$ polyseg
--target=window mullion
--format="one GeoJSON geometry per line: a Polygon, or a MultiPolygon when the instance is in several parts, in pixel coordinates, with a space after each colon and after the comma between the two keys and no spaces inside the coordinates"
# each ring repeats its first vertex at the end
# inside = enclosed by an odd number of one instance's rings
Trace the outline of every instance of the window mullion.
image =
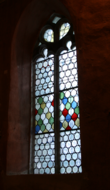
{"type": "Polygon", "coordinates": [[[60,137],[59,132],[60,132],[59,127],[59,61],[58,57],[59,59],[58,55],[55,55],[54,60],[54,103],[55,101],[54,106],[54,122],[55,128],[54,126],[55,134],[55,173],[60,173],[60,144],[59,135],[60,137]]]}

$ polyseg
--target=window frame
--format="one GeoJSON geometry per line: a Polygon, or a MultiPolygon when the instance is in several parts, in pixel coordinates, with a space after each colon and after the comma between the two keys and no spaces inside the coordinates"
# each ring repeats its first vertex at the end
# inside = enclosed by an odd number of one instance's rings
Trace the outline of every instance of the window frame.
{"type": "MultiPolygon", "coordinates": [[[[54,91],[54,101],[56,102],[54,105],[54,125],[58,127],[56,128],[54,128],[54,134],[56,135],[55,146],[55,174],[61,174],[60,171],[60,137],[59,118],[59,78],[59,57],[60,53],[64,50],[68,50],[67,46],[66,45],[67,42],[70,41],[72,42],[71,48],[76,47],[75,42],[75,35],[73,32],[73,27],[69,20],[64,17],[60,15],[53,14],[50,18],[46,24],[41,30],[39,36],[39,38],[36,43],[33,54],[33,59],[32,63],[33,71],[30,73],[34,73],[35,69],[34,65],[35,65],[37,59],[41,57],[44,57],[43,51],[45,50],[43,49],[48,49],[48,56],[52,54],[54,54],[54,81],[57,81],[55,82],[54,83],[54,89],[56,89],[56,91],[54,91]],[[62,24],[66,22],[68,22],[70,25],[70,29],[66,35],[61,39],[59,39],[59,30],[62,24]],[[51,29],[53,30],[55,35],[54,38],[55,41],[53,42],[46,42],[43,37],[45,32],[47,29],[51,29]],[[57,24],[52,23],[53,18],[57,16],[61,16],[61,20],[59,20],[57,24]],[[39,42],[41,42],[40,47],[39,44],[38,46],[39,42]]],[[[35,129],[35,125],[33,120],[33,129],[35,129]]],[[[33,143],[31,144],[34,144],[34,134],[33,137],[33,143]]],[[[36,94],[34,93],[32,89],[32,93],[36,94]]],[[[34,99],[36,98],[34,97],[31,98],[34,99]]],[[[35,107],[35,102],[33,106],[35,107]]],[[[34,82],[35,81],[31,82],[34,84],[34,82]]],[[[34,85],[33,86],[32,88],[34,89],[34,85]]],[[[34,168],[33,166],[33,170],[34,172],[34,168]]],[[[31,101],[34,102],[33,100],[31,101]]],[[[35,135],[35,130],[34,133],[35,135]]],[[[33,149],[32,150],[34,153],[33,149]]],[[[33,153],[31,154],[33,155],[33,153]]],[[[33,157],[35,156],[31,156],[33,157]]]]}

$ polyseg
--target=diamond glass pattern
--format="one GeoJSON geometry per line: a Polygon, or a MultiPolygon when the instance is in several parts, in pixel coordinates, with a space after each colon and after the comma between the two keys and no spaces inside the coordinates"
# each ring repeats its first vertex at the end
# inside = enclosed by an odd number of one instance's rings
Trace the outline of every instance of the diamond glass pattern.
{"type": "Polygon", "coordinates": [[[74,88],[76,89],[70,89],[68,94],[68,91],[64,91],[60,92],[60,109],[61,113],[60,118],[60,126],[61,126],[60,130],[70,130],[79,128],[80,126],[79,109],[79,103],[78,88],[74,88]],[[62,108],[63,106],[63,110],[62,108]],[[66,122],[66,126],[65,124],[66,122]]]}
{"type": "Polygon", "coordinates": [[[54,123],[54,107],[53,103],[54,99],[54,95],[52,94],[50,95],[49,95],[38,97],[35,98],[35,134],[42,133],[52,132],[53,130],[52,126],[54,123]]]}
{"type": "Polygon", "coordinates": [[[51,134],[47,134],[35,135],[35,145],[34,150],[35,148],[34,155],[34,174],[54,174],[55,172],[55,149],[54,151],[55,144],[54,133],[49,133],[51,134]]]}

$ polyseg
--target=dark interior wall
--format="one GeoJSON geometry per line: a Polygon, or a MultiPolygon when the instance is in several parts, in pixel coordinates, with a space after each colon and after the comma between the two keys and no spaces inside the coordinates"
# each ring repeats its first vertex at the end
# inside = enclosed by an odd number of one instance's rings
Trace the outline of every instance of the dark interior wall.
{"type": "MultiPolygon", "coordinates": [[[[110,92],[109,88],[110,84],[110,58],[109,54],[110,48],[110,2],[107,0],[101,1],[103,0],[82,0],[61,0],[60,2],[47,0],[38,1],[24,0],[5,0],[0,5],[0,24],[1,28],[0,33],[1,38],[0,41],[0,116],[1,123],[0,128],[1,133],[0,144],[0,172],[2,180],[1,189],[32,189],[30,188],[36,189],[36,185],[39,184],[37,189],[47,189],[49,184],[49,180],[45,186],[41,185],[41,176],[14,176],[6,177],[5,174],[27,174],[29,169],[28,165],[29,161],[29,144],[30,140],[29,136],[30,120],[30,68],[33,48],[40,29],[53,12],[58,12],[69,18],[70,17],[75,27],[78,61],[79,83],[80,108],[81,118],[81,130],[82,152],[82,158],[83,174],[81,175],[74,174],[66,176],[63,181],[62,176],[49,176],[49,178],[53,184],[52,189],[65,188],[65,189],[74,187],[74,189],[110,189],[109,179],[110,163],[110,99],[110,92]],[[55,186],[56,180],[59,185],[55,186]],[[64,180],[65,182],[65,186],[62,185],[64,180]],[[59,183],[58,179],[62,179],[59,183]]],[[[48,180],[43,177],[43,181],[48,180]]]]}

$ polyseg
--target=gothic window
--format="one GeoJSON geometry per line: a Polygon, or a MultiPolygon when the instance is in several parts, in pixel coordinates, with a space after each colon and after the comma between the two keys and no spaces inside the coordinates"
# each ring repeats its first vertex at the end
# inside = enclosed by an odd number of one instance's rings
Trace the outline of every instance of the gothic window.
{"type": "Polygon", "coordinates": [[[39,39],[34,50],[33,62],[34,66],[34,77],[35,81],[34,85],[35,103],[34,105],[35,109],[35,122],[34,127],[35,131],[34,142],[34,162],[33,166],[34,170],[34,174],[52,174],[59,173],[63,174],[68,173],[82,173],[81,162],[81,154],[80,131],[80,122],[79,105],[78,84],[77,61],[77,53],[75,43],[75,34],[72,25],[69,20],[62,16],[53,14],[49,20],[40,32],[39,39]]]}

